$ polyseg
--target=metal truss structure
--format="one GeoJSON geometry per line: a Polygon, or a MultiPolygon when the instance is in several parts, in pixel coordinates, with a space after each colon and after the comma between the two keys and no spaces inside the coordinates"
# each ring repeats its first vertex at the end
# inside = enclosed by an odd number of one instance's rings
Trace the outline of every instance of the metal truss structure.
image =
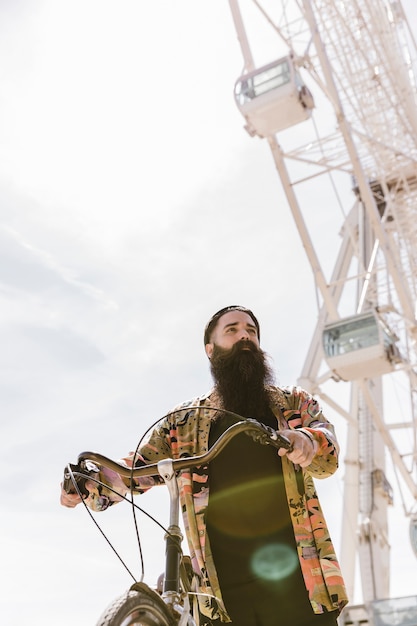
{"type": "Polygon", "coordinates": [[[353,596],[357,559],[359,563],[363,602],[362,613],[355,617],[356,606],[346,611],[343,623],[364,623],[374,605],[373,622],[378,623],[378,603],[390,597],[390,560],[388,508],[392,502],[392,488],[387,477],[387,462],[396,476],[415,539],[417,522],[417,319],[417,95],[415,73],[416,46],[400,0],[283,0],[279,2],[251,0],[229,0],[243,59],[243,69],[235,87],[236,102],[251,136],[262,138],[268,143],[314,276],[320,312],[299,382],[348,421],[344,487],[345,520],[341,561],[349,592],[353,596]],[[314,206],[318,201],[328,214],[329,232],[336,212],[340,217],[340,245],[327,274],[321,262],[330,234],[323,235],[323,224],[316,225],[314,206]],[[257,46],[265,58],[255,63],[252,51],[257,46]],[[400,389],[395,401],[390,400],[394,388],[400,389]]]}

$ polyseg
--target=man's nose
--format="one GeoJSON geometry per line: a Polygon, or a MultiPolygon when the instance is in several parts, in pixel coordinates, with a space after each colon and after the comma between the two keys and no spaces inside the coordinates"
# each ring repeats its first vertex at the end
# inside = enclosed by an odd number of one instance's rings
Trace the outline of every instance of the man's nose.
{"type": "Polygon", "coordinates": [[[244,329],[242,329],[239,334],[239,340],[244,341],[250,341],[251,339],[251,337],[248,331],[244,329]]]}

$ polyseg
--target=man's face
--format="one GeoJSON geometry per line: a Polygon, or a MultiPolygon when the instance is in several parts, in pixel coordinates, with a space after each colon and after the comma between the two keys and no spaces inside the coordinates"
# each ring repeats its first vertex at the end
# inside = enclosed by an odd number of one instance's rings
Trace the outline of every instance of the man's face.
{"type": "Polygon", "coordinates": [[[273,383],[273,374],[267,362],[267,356],[260,348],[256,327],[250,315],[241,311],[230,311],[220,318],[211,335],[210,343],[206,345],[206,352],[210,359],[210,367],[216,389],[225,409],[244,416],[255,417],[264,415],[268,405],[268,397],[267,386],[273,383]]]}
{"type": "Polygon", "coordinates": [[[218,321],[211,335],[210,342],[205,347],[207,356],[211,358],[215,344],[216,345],[226,350],[232,348],[234,344],[240,341],[252,341],[259,349],[259,340],[256,327],[251,316],[244,312],[236,310],[224,314],[218,321]]]}

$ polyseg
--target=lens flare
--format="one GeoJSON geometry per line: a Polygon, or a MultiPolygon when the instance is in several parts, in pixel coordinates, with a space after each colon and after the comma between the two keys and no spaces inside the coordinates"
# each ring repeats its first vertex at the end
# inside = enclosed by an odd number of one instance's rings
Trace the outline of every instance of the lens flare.
{"type": "Polygon", "coordinates": [[[251,560],[251,568],[255,575],[263,580],[276,582],[284,579],[294,572],[298,564],[298,559],[296,553],[288,546],[284,544],[275,543],[263,546],[254,553],[251,560]]]}
{"type": "Polygon", "coordinates": [[[211,496],[211,511],[210,520],[212,525],[222,533],[234,537],[258,537],[271,535],[282,528],[283,522],[280,515],[276,513],[276,502],[271,500],[271,493],[277,493],[282,486],[282,477],[274,475],[224,489],[211,496]]]}

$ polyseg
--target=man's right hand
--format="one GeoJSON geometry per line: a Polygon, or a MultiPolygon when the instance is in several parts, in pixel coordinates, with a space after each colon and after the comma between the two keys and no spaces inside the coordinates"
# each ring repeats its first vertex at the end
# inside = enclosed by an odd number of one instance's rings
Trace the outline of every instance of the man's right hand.
{"type": "Polygon", "coordinates": [[[61,485],[61,494],[60,501],[62,505],[72,509],[87,498],[96,485],[93,481],[89,480],[89,476],[96,478],[99,474],[99,468],[92,462],[87,460],[81,464],[68,464],[64,471],[64,479],[61,485]]]}
{"type": "Polygon", "coordinates": [[[71,478],[68,476],[69,472],[65,471],[64,480],[61,484],[60,504],[68,508],[74,508],[83,501],[88,499],[88,506],[94,510],[99,511],[104,510],[113,504],[122,501],[128,489],[121,476],[112,470],[102,467],[100,471],[100,478],[102,482],[93,480],[99,477],[99,468],[91,462],[87,461],[84,467],[70,465],[76,481],[78,485],[80,493],[76,492],[71,478]],[[82,471],[83,476],[75,476],[80,471],[82,471]]]}
{"type": "MultiPolygon", "coordinates": [[[[86,499],[87,496],[80,497],[77,493],[68,493],[63,487],[63,483],[61,483],[61,488],[60,503],[64,506],[69,508],[73,508],[82,502],[83,499],[86,499]]],[[[87,491],[94,489],[94,484],[92,481],[88,481],[84,484],[87,491]]]]}

